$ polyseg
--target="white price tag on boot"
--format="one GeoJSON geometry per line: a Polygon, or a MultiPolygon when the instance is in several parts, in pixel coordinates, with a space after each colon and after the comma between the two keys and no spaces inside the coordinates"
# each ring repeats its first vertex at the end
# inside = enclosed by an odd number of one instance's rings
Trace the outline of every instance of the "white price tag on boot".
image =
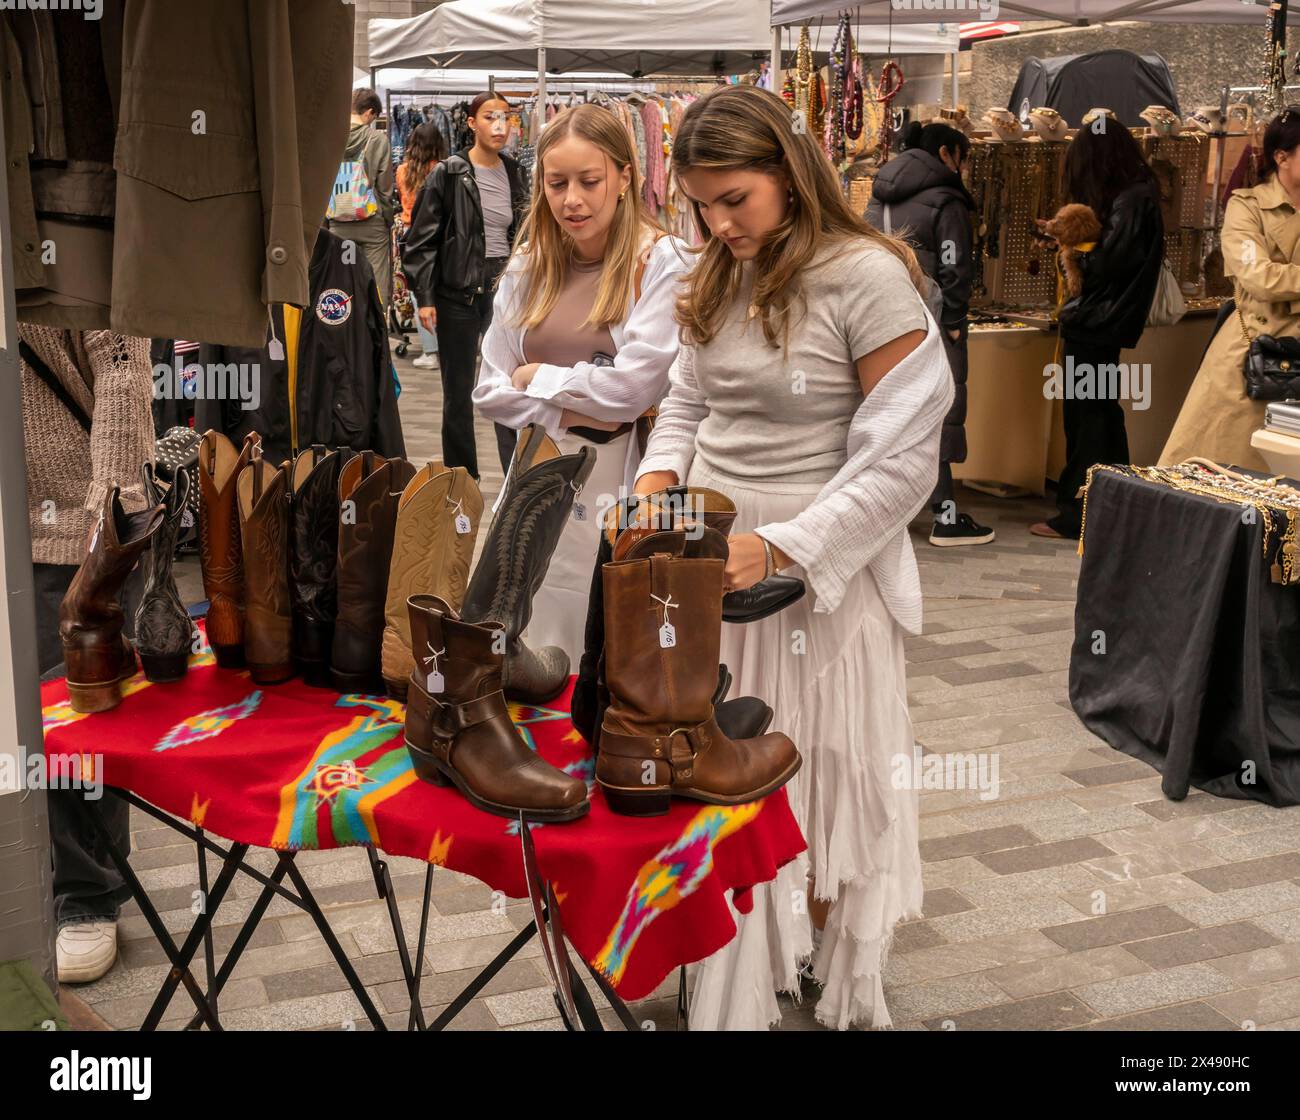
{"type": "Polygon", "coordinates": [[[666,598],[661,598],[652,594],[651,598],[663,606],[664,611],[663,622],[658,632],[660,647],[666,649],[675,647],[676,643],[675,629],[668,616],[669,609],[680,606],[672,600],[670,593],[666,598]]]}
{"type": "Polygon", "coordinates": [[[455,528],[458,535],[468,535],[472,530],[472,525],[470,520],[467,515],[460,513],[455,519],[455,528]]]}
{"type": "Polygon", "coordinates": [[[575,501],[572,510],[572,515],[575,521],[585,521],[587,518],[587,513],[585,505],[575,501]]]}
{"type": "Polygon", "coordinates": [[[430,655],[421,659],[424,665],[426,674],[426,689],[431,695],[444,693],[445,689],[445,680],[443,674],[438,668],[438,658],[445,655],[446,649],[434,650],[430,643],[425,643],[430,655]]]}

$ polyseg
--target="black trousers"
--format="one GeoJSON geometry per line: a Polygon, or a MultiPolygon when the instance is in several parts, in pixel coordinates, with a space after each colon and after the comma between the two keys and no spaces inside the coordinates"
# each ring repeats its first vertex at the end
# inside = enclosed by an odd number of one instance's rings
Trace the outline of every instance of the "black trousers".
{"type": "MultiPolygon", "coordinates": [[[[463,466],[476,480],[480,477],[471,396],[476,381],[479,344],[492,319],[495,282],[508,258],[488,258],[484,290],[469,303],[436,297],[438,355],[443,392],[443,410],[441,426],[442,458],[447,467],[463,466]]],[[[504,471],[513,455],[516,432],[499,424],[496,428],[498,451],[504,471]]]]}
{"type": "MultiPolygon", "coordinates": [[[[50,789],[47,798],[54,871],[53,879],[56,927],[97,920],[116,921],[121,905],[130,898],[130,891],[113,864],[89,817],[92,808],[85,803],[86,790],[50,789]]],[[[38,662],[42,675],[62,666],[63,652],[58,630],[60,605],[78,567],[37,563],[34,567],[38,662]]],[[[124,800],[103,792],[97,807],[111,837],[125,855],[130,851],[129,806],[124,800]]],[[[133,632],[134,614],[142,590],[139,568],[130,577],[122,595],[128,636],[133,632]]]]}
{"type": "MultiPolygon", "coordinates": [[[[1124,410],[1118,399],[1092,400],[1072,400],[1071,385],[1064,383],[1063,420],[1066,442],[1066,461],[1058,481],[1057,502],[1058,514],[1047,523],[1066,538],[1078,539],[1081,530],[1082,500],[1075,496],[1085,483],[1088,469],[1098,463],[1128,463],[1129,457],[1124,410]]],[[[1069,369],[1066,359],[1072,357],[1075,370],[1085,364],[1096,367],[1118,363],[1120,355],[1119,346],[1097,346],[1065,339],[1061,363],[1068,377],[1069,369]]]]}

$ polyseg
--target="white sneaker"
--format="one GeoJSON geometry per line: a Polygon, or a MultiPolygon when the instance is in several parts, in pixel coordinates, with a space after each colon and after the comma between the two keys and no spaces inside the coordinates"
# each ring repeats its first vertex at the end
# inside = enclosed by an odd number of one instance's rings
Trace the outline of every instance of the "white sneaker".
{"type": "Polygon", "coordinates": [[[412,366],[422,369],[432,369],[437,368],[438,364],[436,353],[423,353],[418,357],[412,360],[412,366]]]}
{"type": "Polygon", "coordinates": [[[57,971],[59,983],[86,983],[99,979],[111,969],[117,958],[116,922],[96,921],[65,926],[59,930],[56,943],[57,971]]]}

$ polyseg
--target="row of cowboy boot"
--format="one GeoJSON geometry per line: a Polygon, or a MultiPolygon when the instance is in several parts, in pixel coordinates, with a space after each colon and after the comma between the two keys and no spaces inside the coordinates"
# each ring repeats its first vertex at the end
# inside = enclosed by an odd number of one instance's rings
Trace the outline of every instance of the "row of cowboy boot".
{"type": "MultiPolygon", "coordinates": [[[[604,656],[605,615],[603,585],[603,567],[614,558],[615,543],[628,542],[658,530],[680,528],[686,531],[688,540],[699,539],[705,527],[727,537],[738,514],[732,501],[720,492],[706,488],[677,486],[652,495],[627,497],[609,509],[605,515],[589,597],[584,646],[571,701],[571,714],[575,726],[595,751],[599,751],[601,726],[610,695],[605,679],[604,656]]],[[[735,740],[760,735],[770,724],[773,709],[757,697],[725,699],[731,676],[721,667],[723,678],[714,696],[715,717],[723,731],[735,740]]],[[[796,587],[784,591],[784,607],[804,593],[802,581],[790,580],[796,587]]],[[[723,619],[728,622],[727,598],[723,596],[723,619]]]]}
{"type": "Polygon", "coordinates": [[[289,464],[275,467],[262,458],[259,447],[238,477],[236,489],[242,547],[244,591],[244,656],[254,683],[275,684],[289,679],[295,674],[290,645],[292,631],[288,571],[289,499],[289,464]]]}
{"type": "Polygon", "coordinates": [[[434,460],[418,471],[399,498],[388,574],[381,662],[385,686],[390,697],[405,701],[409,677],[414,666],[408,600],[412,595],[430,594],[458,610],[464,600],[483,507],[482,493],[465,467],[448,468],[434,460]]]}
{"type": "Polygon", "coordinates": [[[237,479],[260,445],[260,435],[252,431],[246,435],[241,449],[237,451],[224,435],[208,430],[200,441],[198,463],[200,486],[200,542],[203,583],[209,605],[206,621],[206,634],[220,667],[241,669],[244,665],[244,604],[243,553],[240,534],[240,519],[236,496],[237,479]]]}
{"type": "Polygon", "coordinates": [[[802,763],[793,741],[778,731],[735,740],[717,724],[714,707],[720,651],[726,537],[717,529],[701,526],[622,534],[603,572],[606,678],[611,698],[602,718],[595,777],[614,813],[644,817],[668,812],[673,796],[722,805],[742,804],[766,796],[790,781],[802,763]]]}
{"type": "Polygon", "coordinates": [[[190,488],[190,475],[184,470],[178,470],[165,494],[161,489],[152,464],[145,463],[141,471],[146,502],[151,506],[163,505],[165,511],[163,521],[151,538],[141,560],[144,579],[142,597],[135,615],[135,640],[143,670],[148,680],[159,683],[177,681],[185,675],[194,640],[194,626],[177,590],[173,574],[173,562],[178,534],[190,488]]]}
{"type": "Polygon", "coordinates": [[[125,620],[118,598],[127,578],[167,517],[165,506],[159,503],[138,513],[127,514],[121,504],[117,486],[108,491],[89,538],[86,555],[60,605],[59,622],[71,707],[80,714],[111,710],[121,702],[121,683],[133,676],[137,668],[136,653],[122,631],[125,620]]]}
{"type": "Polygon", "coordinates": [[[549,764],[527,745],[512,722],[503,690],[503,673],[509,656],[502,652],[494,625],[466,622],[448,603],[433,595],[416,595],[409,600],[408,611],[415,659],[409,682],[404,739],[417,776],[440,786],[454,785],[471,804],[492,814],[543,822],[571,821],[590,811],[586,782],[549,764]]]}
{"type": "Polygon", "coordinates": [[[337,575],[338,610],[331,646],[330,681],[339,692],[376,694],[384,690],[381,655],[385,622],[386,578],[391,562],[397,511],[403,492],[416,474],[416,468],[404,459],[387,460],[371,451],[361,451],[342,466],[339,478],[339,516],[337,575]]]}
{"type": "Polygon", "coordinates": [[[531,617],[533,597],[542,584],[551,558],[572,509],[573,502],[595,465],[594,451],[585,446],[576,454],[563,455],[542,427],[532,424],[520,432],[507,481],[481,555],[467,589],[462,612],[464,619],[497,627],[504,635],[503,687],[508,697],[530,703],[543,703],[556,697],[567,684],[570,668],[568,655],[558,647],[529,648],[521,638],[531,617]]]}
{"type": "Polygon", "coordinates": [[[292,465],[289,546],[290,602],[292,618],[291,650],[294,666],[308,684],[318,687],[330,686],[330,662],[337,608],[337,574],[340,509],[339,485],[342,469],[354,453],[350,447],[332,451],[321,445],[314,445],[298,453],[292,465]]]}

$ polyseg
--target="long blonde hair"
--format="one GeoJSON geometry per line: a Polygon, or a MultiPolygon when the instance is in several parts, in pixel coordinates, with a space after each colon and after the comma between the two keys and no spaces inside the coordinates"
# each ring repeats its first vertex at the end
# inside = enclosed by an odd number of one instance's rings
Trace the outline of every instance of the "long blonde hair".
{"type": "MultiPolygon", "coordinates": [[[[881,233],[851,209],[841,190],[831,164],[808,129],[796,130],[791,109],[774,93],[752,86],[721,86],[688,106],[676,135],[671,162],[675,177],[695,168],[718,171],[754,170],[787,177],[792,199],[782,222],[771,233],[754,260],[752,303],[770,345],[787,338],[798,275],[827,241],[834,238],[861,238],[900,259],[920,292],[924,278],[914,253],[906,243],[881,233]]],[[[722,240],[711,236],[697,202],[692,202],[697,229],[704,240],[695,265],[677,300],[676,315],[687,343],[702,344],[712,340],[739,291],[743,268],[722,240]]]]}
{"type": "Polygon", "coordinates": [[[631,177],[626,193],[618,203],[608,235],[603,266],[593,306],[585,325],[605,327],[623,320],[633,295],[639,254],[645,232],[660,229],[642,204],[640,177],[630,135],[610,110],[593,104],[583,104],[564,109],[545,127],[537,147],[530,206],[516,238],[516,252],[525,258],[522,281],[523,298],[516,325],[527,328],[543,322],[557,303],[574,249],[574,241],[558,223],[547,201],[544,180],[546,155],[563,139],[575,135],[595,145],[612,163],[617,172],[630,167],[631,177]]]}

